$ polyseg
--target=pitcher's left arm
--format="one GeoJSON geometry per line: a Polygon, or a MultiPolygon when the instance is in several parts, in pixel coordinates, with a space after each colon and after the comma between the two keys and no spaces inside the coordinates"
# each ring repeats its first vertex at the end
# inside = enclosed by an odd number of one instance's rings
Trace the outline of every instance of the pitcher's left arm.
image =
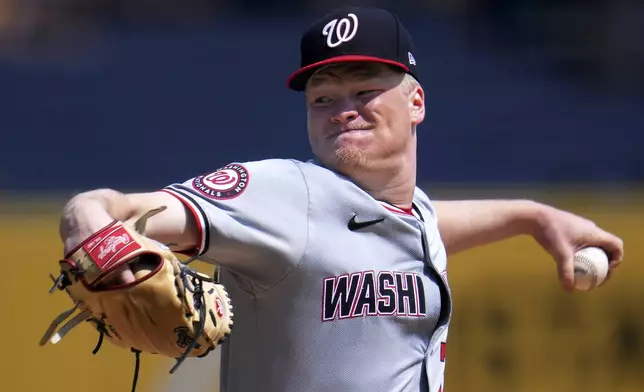
{"type": "Polygon", "coordinates": [[[438,219],[438,228],[449,256],[470,249],[521,235],[530,235],[557,261],[559,279],[565,289],[571,290],[574,282],[573,257],[575,251],[586,246],[597,246],[602,248],[609,254],[611,271],[619,265],[623,257],[623,241],[616,236],[598,227],[594,222],[566,211],[544,204],[528,200],[460,200],[456,201],[433,201],[438,219]]]}

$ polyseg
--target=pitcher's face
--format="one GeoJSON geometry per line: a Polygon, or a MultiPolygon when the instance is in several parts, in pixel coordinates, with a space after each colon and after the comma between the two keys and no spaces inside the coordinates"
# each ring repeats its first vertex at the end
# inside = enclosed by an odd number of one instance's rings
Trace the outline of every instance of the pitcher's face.
{"type": "Polygon", "coordinates": [[[413,89],[406,88],[404,81],[405,74],[397,71],[386,65],[374,63],[348,63],[332,66],[317,72],[309,81],[306,89],[308,130],[308,134],[313,153],[323,164],[341,171],[348,168],[376,166],[379,161],[408,151],[409,142],[415,137],[415,126],[424,119],[424,95],[419,86],[413,89]]]}

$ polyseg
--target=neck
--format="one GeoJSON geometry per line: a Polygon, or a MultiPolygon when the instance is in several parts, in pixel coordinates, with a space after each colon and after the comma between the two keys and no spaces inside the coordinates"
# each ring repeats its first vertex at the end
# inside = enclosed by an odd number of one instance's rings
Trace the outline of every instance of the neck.
{"type": "Polygon", "coordinates": [[[404,209],[411,208],[415,186],[415,170],[414,173],[408,173],[405,175],[402,173],[393,174],[387,178],[387,182],[375,178],[373,179],[366,176],[363,178],[357,178],[356,182],[368,193],[377,200],[383,201],[404,209]]]}
{"type": "Polygon", "coordinates": [[[411,208],[416,184],[416,157],[415,148],[405,154],[386,160],[381,163],[368,165],[368,167],[356,167],[345,170],[345,174],[349,177],[359,186],[377,200],[383,201],[404,209],[411,208]]]}

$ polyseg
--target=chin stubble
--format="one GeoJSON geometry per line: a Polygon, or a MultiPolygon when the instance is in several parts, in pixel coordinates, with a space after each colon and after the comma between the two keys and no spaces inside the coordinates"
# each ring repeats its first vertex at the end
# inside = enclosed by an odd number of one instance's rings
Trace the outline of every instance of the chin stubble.
{"type": "Polygon", "coordinates": [[[367,158],[363,151],[355,148],[341,148],[336,150],[336,156],[338,161],[342,166],[349,167],[364,167],[367,163],[367,158]]]}

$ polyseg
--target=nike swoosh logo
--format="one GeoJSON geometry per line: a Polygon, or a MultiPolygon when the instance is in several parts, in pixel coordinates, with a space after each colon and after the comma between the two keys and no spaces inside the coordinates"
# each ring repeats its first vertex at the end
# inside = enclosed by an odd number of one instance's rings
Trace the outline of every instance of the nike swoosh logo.
{"type": "Polygon", "coordinates": [[[354,215],[349,221],[347,225],[348,229],[351,231],[356,231],[384,221],[384,218],[359,222],[357,221],[356,220],[357,215],[354,215]]]}

